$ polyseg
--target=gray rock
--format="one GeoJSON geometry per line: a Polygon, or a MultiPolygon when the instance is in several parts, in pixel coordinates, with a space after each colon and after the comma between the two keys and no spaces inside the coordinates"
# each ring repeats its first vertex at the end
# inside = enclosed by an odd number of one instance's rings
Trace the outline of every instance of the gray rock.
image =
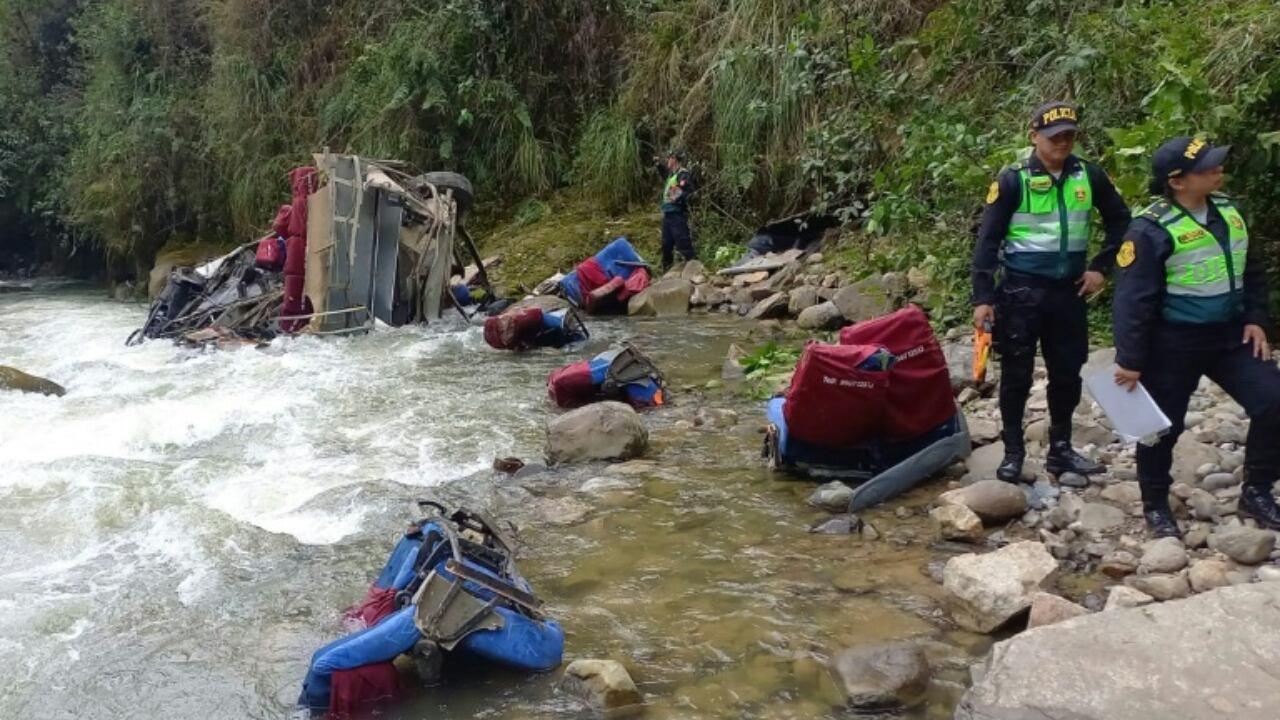
{"type": "Polygon", "coordinates": [[[1216,497],[1203,489],[1195,488],[1185,502],[1190,508],[1193,517],[1200,520],[1213,520],[1221,514],[1221,507],[1216,497]]]}
{"type": "Polygon", "coordinates": [[[1085,476],[1069,472],[1060,474],[1058,478],[1058,483],[1063,486],[1077,488],[1083,488],[1089,486],[1089,479],[1085,476]]]}
{"type": "Polygon", "coordinates": [[[1206,592],[1221,587],[1225,587],[1231,584],[1229,576],[1231,568],[1227,563],[1217,560],[1208,559],[1206,560],[1199,560],[1192,564],[1188,573],[1188,579],[1193,591],[1199,593],[1206,592]]]}
{"type": "Polygon", "coordinates": [[[743,365],[743,361],[748,355],[741,347],[736,344],[731,344],[728,349],[722,368],[721,376],[724,381],[737,381],[745,379],[745,369],[743,365]]]}
{"type": "Polygon", "coordinates": [[[1172,469],[1172,474],[1175,482],[1184,482],[1194,484],[1200,477],[1196,471],[1206,464],[1217,464],[1221,460],[1217,448],[1194,440],[1189,435],[1184,433],[1179,439],[1174,448],[1174,463],[1172,469]]]}
{"type": "Polygon", "coordinates": [[[1130,552],[1123,550],[1117,550],[1103,556],[1098,568],[1101,573],[1115,579],[1120,579],[1137,571],[1139,564],[1138,559],[1130,552]]]}
{"type": "Polygon", "coordinates": [[[1218,589],[1189,599],[1134,611],[1104,612],[1021,634],[996,645],[957,709],[954,720],[1203,720],[1222,718],[1234,720],[1273,720],[1280,705],[1280,686],[1275,669],[1280,662],[1280,642],[1276,642],[1276,628],[1280,626],[1280,584],[1261,584],[1218,589]],[[1050,673],[1044,665],[1048,658],[1076,660],[1055,663],[1050,673]]]}
{"type": "Polygon", "coordinates": [[[1040,542],[1017,542],[985,555],[969,554],[950,558],[944,569],[944,589],[948,592],[953,618],[964,628],[986,634],[998,628],[1030,607],[1034,595],[1042,589],[1043,584],[1052,580],[1058,568],[1056,561],[1040,542]]]}
{"type": "Polygon", "coordinates": [[[995,479],[995,472],[1003,458],[1004,450],[1004,442],[996,442],[991,444],[975,449],[966,460],[966,466],[971,477],[978,480],[995,479]]]}
{"type": "Polygon", "coordinates": [[[1275,582],[1280,581],[1280,566],[1272,565],[1263,565],[1256,569],[1256,578],[1258,582],[1275,582]]]}
{"type": "Polygon", "coordinates": [[[1227,472],[1220,472],[1208,475],[1201,481],[1201,487],[1210,492],[1230,488],[1241,484],[1241,478],[1237,478],[1233,473],[1227,472]]]}
{"type": "Polygon", "coordinates": [[[843,316],[833,302],[828,301],[816,304],[801,311],[797,319],[797,324],[801,329],[818,330],[832,330],[840,327],[844,321],[843,316]]]}
{"type": "Polygon", "coordinates": [[[1079,513],[1076,523],[1081,531],[1104,533],[1116,529],[1122,525],[1126,516],[1124,512],[1112,506],[1099,503],[1085,503],[1079,513]]]}
{"type": "Polygon", "coordinates": [[[1110,589],[1104,611],[1132,608],[1150,604],[1155,602],[1155,598],[1145,593],[1133,588],[1125,586],[1115,586],[1110,589]]]}
{"type": "Polygon", "coordinates": [[[1207,541],[1212,529],[1205,525],[1198,525],[1188,530],[1184,537],[1184,543],[1187,548],[1192,549],[1199,549],[1207,546],[1207,541]]]}
{"type": "Polygon", "coordinates": [[[1255,565],[1267,561],[1275,545],[1275,534],[1269,531],[1242,526],[1217,530],[1208,539],[1210,548],[1227,556],[1237,562],[1248,565],[1255,565]]]}
{"type": "Polygon", "coordinates": [[[747,314],[748,319],[762,320],[779,318],[786,315],[789,301],[786,293],[776,292],[757,303],[747,314]]]}
{"type": "Polygon", "coordinates": [[[1176,538],[1160,538],[1148,544],[1140,561],[1140,568],[1144,571],[1150,573],[1172,573],[1180,570],[1187,566],[1188,562],[1187,552],[1180,540],[1176,538]]]}
{"type": "Polygon", "coordinates": [[[790,291],[788,303],[788,312],[792,315],[798,315],[803,311],[818,304],[817,289],[811,286],[803,286],[790,291]]]}
{"type": "Polygon", "coordinates": [[[879,279],[866,279],[840,289],[832,300],[845,319],[855,323],[888,313],[893,309],[892,302],[879,279]]]}
{"type": "Polygon", "coordinates": [[[566,692],[579,698],[596,709],[608,712],[610,717],[619,717],[618,712],[632,708],[638,709],[643,705],[644,699],[624,666],[613,660],[580,659],[572,662],[565,670],[560,686],[566,692]]]}
{"type": "Polygon", "coordinates": [[[1128,482],[1121,482],[1108,486],[1101,491],[1101,498],[1123,506],[1128,505],[1141,500],[1141,491],[1137,482],[1126,481],[1128,482]]]}
{"type": "Polygon", "coordinates": [[[981,480],[968,486],[943,493],[939,498],[939,502],[963,505],[978,515],[985,523],[997,523],[1019,517],[1027,511],[1027,500],[1022,490],[1017,486],[997,480],[981,480]]]}
{"type": "Polygon", "coordinates": [[[930,513],[930,517],[934,520],[938,527],[939,533],[943,539],[973,542],[980,541],[983,537],[983,524],[979,516],[966,506],[959,504],[946,504],[933,509],[930,513]]]}
{"type": "Polygon", "coordinates": [[[582,521],[591,509],[588,505],[572,498],[559,498],[557,499],[540,499],[537,503],[537,511],[540,518],[545,522],[552,525],[565,526],[574,525],[582,521]]]}
{"type": "MultiPolygon", "coordinates": [[[[1000,437],[1000,428],[998,423],[990,419],[974,417],[967,420],[971,440],[978,445],[985,445],[993,442],[1000,437]]],[[[965,388],[961,393],[961,398],[967,393],[972,393],[976,396],[976,391],[971,388],[965,388]]]]}
{"type": "Polygon", "coordinates": [[[1028,629],[1050,625],[1083,615],[1088,614],[1088,610],[1077,604],[1054,594],[1041,592],[1035,595],[1032,600],[1028,622],[1028,629]]]}
{"type": "Polygon", "coordinates": [[[662,279],[630,299],[628,306],[628,315],[645,315],[670,316],[687,314],[693,290],[692,283],[682,278],[662,279]]]}
{"type": "Polygon", "coordinates": [[[809,532],[814,534],[833,535],[844,535],[857,533],[862,529],[862,522],[853,514],[844,514],[814,524],[809,527],[809,532]]]}
{"type": "Polygon", "coordinates": [[[636,479],[623,476],[603,476],[589,479],[578,488],[579,492],[586,494],[599,494],[608,492],[634,489],[639,484],[636,479]]]}
{"type": "Polygon", "coordinates": [[[0,365],[0,390],[13,390],[21,392],[60,397],[65,395],[66,391],[64,387],[49,380],[37,376],[31,375],[12,367],[0,365]]]}
{"type": "Polygon", "coordinates": [[[568,412],[552,420],[547,427],[546,452],[548,464],[557,464],[597,460],[626,460],[641,456],[648,447],[648,432],[636,411],[626,404],[607,400],[568,412]]]}
{"type": "Polygon", "coordinates": [[[1186,574],[1131,575],[1125,579],[1125,584],[1161,601],[1184,598],[1190,594],[1190,586],[1186,574]]]}
{"type": "Polygon", "coordinates": [[[695,259],[687,262],[681,270],[680,277],[695,284],[699,284],[705,282],[707,271],[704,265],[701,261],[695,259]]]}
{"type": "Polygon", "coordinates": [[[846,512],[853,497],[854,490],[840,481],[832,481],[818,487],[807,499],[809,505],[833,512],[846,512]]]}
{"type": "Polygon", "coordinates": [[[917,645],[899,643],[888,645],[852,648],[841,651],[831,662],[832,673],[850,708],[863,711],[900,709],[913,707],[923,701],[928,688],[930,671],[924,649],[917,645]]]}

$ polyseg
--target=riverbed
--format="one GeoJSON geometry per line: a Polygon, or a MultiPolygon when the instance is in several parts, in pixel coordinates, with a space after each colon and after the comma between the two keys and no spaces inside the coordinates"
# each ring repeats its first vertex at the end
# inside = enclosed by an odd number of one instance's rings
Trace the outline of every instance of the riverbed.
{"type": "MultiPolygon", "coordinates": [[[[383,329],[359,337],[282,339],[265,349],[200,352],[157,341],[130,348],[123,341],[144,319],[145,307],[110,302],[99,289],[46,283],[34,292],[0,296],[0,362],[57,381],[69,389],[65,398],[0,393],[0,667],[0,718],[295,718],[301,679],[313,650],[342,634],[340,611],[360,599],[422,497],[478,508],[518,527],[521,570],[567,632],[566,659],[607,656],[624,662],[650,703],[650,718],[846,718],[823,660],[843,647],[909,638],[925,644],[934,669],[928,703],[901,718],[949,718],[967,679],[967,666],[990,641],[951,628],[927,566],[939,562],[922,509],[939,489],[938,482],[864,516],[883,534],[880,541],[808,534],[809,523],[824,517],[803,504],[814,484],[773,477],[760,462],[762,404],[744,394],[714,388],[727,347],[752,327],[728,316],[695,316],[679,321],[594,320],[586,348],[515,355],[487,348],[478,329],[451,319],[430,327],[383,329]],[[540,461],[544,423],[557,413],[544,396],[547,372],[627,339],[653,356],[672,384],[672,406],[645,414],[653,445],[645,462],[547,471],[515,480],[490,469],[495,456],[540,461]],[[590,507],[580,519],[556,514],[569,497],[590,507]],[[613,479],[602,492],[578,492],[583,483],[599,476],[613,479]],[[728,422],[690,426],[702,407],[728,422]]],[[[576,703],[555,691],[556,674],[532,677],[471,667],[391,710],[387,718],[503,718],[590,717],[576,703]]]]}

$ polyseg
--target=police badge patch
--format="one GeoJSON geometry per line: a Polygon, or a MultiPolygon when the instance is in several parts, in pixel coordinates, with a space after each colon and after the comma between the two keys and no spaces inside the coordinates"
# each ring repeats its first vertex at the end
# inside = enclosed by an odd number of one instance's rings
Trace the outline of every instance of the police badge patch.
{"type": "Polygon", "coordinates": [[[1132,264],[1136,258],[1136,249],[1133,240],[1125,240],[1119,249],[1116,260],[1119,267],[1126,268],[1132,264]]]}
{"type": "Polygon", "coordinates": [[[986,198],[986,204],[993,204],[998,198],[1000,193],[998,181],[993,181],[990,186],[986,198]]]}

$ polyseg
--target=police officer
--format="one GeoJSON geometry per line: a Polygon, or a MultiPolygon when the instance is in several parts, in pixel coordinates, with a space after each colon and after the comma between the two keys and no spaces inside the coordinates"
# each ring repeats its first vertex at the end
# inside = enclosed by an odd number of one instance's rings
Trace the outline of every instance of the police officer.
{"type": "Polygon", "coordinates": [[[1245,477],[1238,505],[1240,515],[1254,517],[1262,527],[1280,531],[1280,511],[1272,494],[1273,484],[1280,479],[1280,370],[1272,360],[1264,328],[1268,323],[1266,276],[1258,242],[1250,248],[1249,229],[1240,210],[1230,198],[1219,194],[1228,147],[1215,147],[1200,139],[1180,137],[1163,144],[1154,154],[1151,193],[1160,197],[1132,221],[1116,260],[1121,269],[1113,310],[1118,367],[1115,382],[1132,390],[1140,381],[1173,424],[1157,445],[1137,447],[1137,466],[1147,524],[1156,537],[1181,536],[1168,502],[1173,447],[1184,428],[1185,412],[1202,375],[1210,377],[1244,408],[1250,418],[1244,469],[1245,477]]]}
{"type": "Polygon", "coordinates": [[[994,344],[1002,359],[1000,402],[1005,453],[996,475],[1007,482],[1021,481],[1025,453],[1023,421],[1026,402],[1032,385],[1037,342],[1043,351],[1049,379],[1050,446],[1044,467],[1050,474],[1102,472],[1103,466],[1078,454],[1071,445],[1072,414],[1082,395],[1080,371],[1087,358],[1088,334],[1085,298],[1102,290],[1131,215],[1106,173],[1072,154],[1078,130],[1078,109],[1064,102],[1050,102],[1036,109],[1030,120],[1031,154],[1003,170],[989,188],[978,236],[972,272],[975,327],[993,329],[994,344]],[[1087,263],[1090,211],[1099,210],[1106,230],[1102,250],[1087,263]],[[1004,270],[997,288],[996,269],[1004,270]]]}
{"type": "Polygon", "coordinates": [[[688,198],[694,190],[691,172],[683,166],[684,156],[683,151],[673,148],[667,154],[663,163],[657,168],[665,181],[661,207],[663,215],[662,232],[662,268],[664,272],[670,268],[674,259],[674,250],[678,250],[686,261],[696,258],[688,222],[688,198]]]}

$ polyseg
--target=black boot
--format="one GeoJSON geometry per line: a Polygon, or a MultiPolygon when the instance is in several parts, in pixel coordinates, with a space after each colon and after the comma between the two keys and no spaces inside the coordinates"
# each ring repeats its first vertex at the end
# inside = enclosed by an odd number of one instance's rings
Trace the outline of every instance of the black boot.
{"type": "Polygon", "coordinates": [[[1144,507],[1144,517],[1147,525],[1154,537],[1159,538],[1171,537],[1181,539],[1182,535],[1172,512],[1167,504],[1163,506],[1149,507],[1144,507]]]}
{"type": "Polygon", "coordinates": [[[1241,490],[1238,506],[1238,514],[1244,517],[1253,517],[1261,528],[1271,530],[1280,531],[1280,509],[1272,493],[1271,483],[1257,482],[1247,478],[1241,490]]]}
{"type": "Polygon", "coordinates": [[[1025,458],[1025,451],[1020,448],[1006,450],[1002,461],[998,467],[996,473],[997,479],[1007,482],[1015,483],[1022,482],[1022,471],[1025,458]]]}
{"type": "Polygon", "coordinates": [[[1045,470],[1050,474],[1056,476],[1069,472],[1084,475],[1096,474],[1104,471],[1105,467],[1100,463],[1088,459],[1076,452],[1068,441],[1051,441],[1045,464],[1045,470]]]}

